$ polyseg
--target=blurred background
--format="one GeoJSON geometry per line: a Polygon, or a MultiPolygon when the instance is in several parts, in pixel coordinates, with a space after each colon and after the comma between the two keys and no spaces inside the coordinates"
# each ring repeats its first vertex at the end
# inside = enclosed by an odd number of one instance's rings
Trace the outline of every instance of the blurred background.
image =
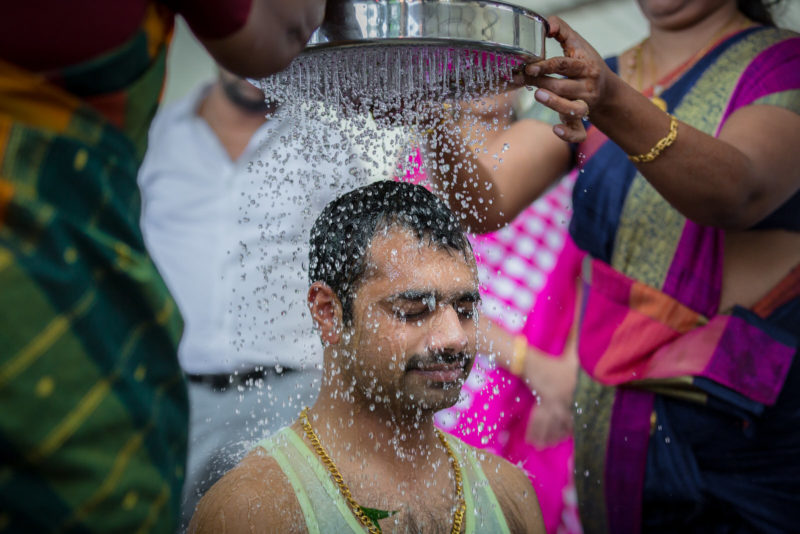
{"type": "MultiPolygon", "coordinates": [[[[546,16],[558,15],[579,32],[604,56],[620,52],[643,39],[647,32],[646,23],[639,11],[635,0],[531,0],[511,2],[507,2],[525,7],[546,16]]],[[[180,98],[200,82],[214,78],[216,73],[213,61],[192,36],[183,20],[179,18],[168,62],[168,74],[164,97],[164,103],[180,98]]],[[[800,31],[800,0],[783,0],[775,12],[775,19],[779,26],[800,31]]],[[[548,41],[549,53],[559,53],[556,41],[548,41]]]]}

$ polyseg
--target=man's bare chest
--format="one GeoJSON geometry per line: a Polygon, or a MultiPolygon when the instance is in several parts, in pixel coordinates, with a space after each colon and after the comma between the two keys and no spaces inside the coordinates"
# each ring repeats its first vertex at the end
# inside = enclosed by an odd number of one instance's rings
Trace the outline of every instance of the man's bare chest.
{"type": "Polygon", "coordinates": [[[452,528],[457,501],[455,497],[455,484],[448,476],[439,482],[435,483],[421,481],[417,484],[404,484],[392,489],[371,487],[366,488],[359,485],[358,493],[364,496],[356,500],[362,506],[374,508],[392,513],[390,517],[380,520],[379,524],[384,533],[407,533],[450,534],[452,528]]]}

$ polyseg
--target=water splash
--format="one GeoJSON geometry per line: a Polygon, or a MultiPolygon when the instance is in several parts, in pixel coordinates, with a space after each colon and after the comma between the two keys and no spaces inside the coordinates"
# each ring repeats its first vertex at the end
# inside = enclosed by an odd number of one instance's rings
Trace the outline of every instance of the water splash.
{"type": "Polygon", "coordinates": [[[463,102],[509,90],[514,70],[522,65],[522,61],[514,55],[485,52],[467,48],[408,45],[386,45],[320,50],[300,56],[283,72],[261,80],[260,85],[269,99],[295,110],[317,115],[332,110],[336,116],[350,118],[372,116],[380,126],[393,126],[400,124],[410,127],[426,122],[431,103],[457,105],[463,102]]]}

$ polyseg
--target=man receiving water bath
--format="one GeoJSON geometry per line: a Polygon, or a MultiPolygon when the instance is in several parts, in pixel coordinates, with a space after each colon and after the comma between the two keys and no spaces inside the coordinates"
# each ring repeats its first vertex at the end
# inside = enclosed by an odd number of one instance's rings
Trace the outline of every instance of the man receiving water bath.
{"type": "Polygon", "coordinates": [[[538,503],[527,476],[503,459],[476,450],[434,428],[433,413],[454,404],[475,359],[479,295],[475,259],[458,221],[439,199],[420,186],[383,180],[345,194],[326,206],[311,231],[309,307],[324,346],[324,375],[320,394],[312,409],[304,409],[297,421],[261,443],[233,470],[220,480],[202,500],[189,528],[191,532],[250,532],[254,527],[271,532],[482,532],[543,532],[538,503]]]}

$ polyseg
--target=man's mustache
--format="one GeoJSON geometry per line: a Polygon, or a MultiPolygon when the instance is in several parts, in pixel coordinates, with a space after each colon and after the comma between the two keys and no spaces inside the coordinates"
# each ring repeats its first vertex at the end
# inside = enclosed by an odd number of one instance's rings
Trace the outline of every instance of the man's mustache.
{"type": "Polygon", "coordinates": [[[471,357],[464,351],[461,352],[439,352],[423,355],[418,354],[414,355],[406,362],[405,371],[417,369],[426,369],[434,367],[438,365],[451,365],[457,363],[464,367],[471,357]]]}

